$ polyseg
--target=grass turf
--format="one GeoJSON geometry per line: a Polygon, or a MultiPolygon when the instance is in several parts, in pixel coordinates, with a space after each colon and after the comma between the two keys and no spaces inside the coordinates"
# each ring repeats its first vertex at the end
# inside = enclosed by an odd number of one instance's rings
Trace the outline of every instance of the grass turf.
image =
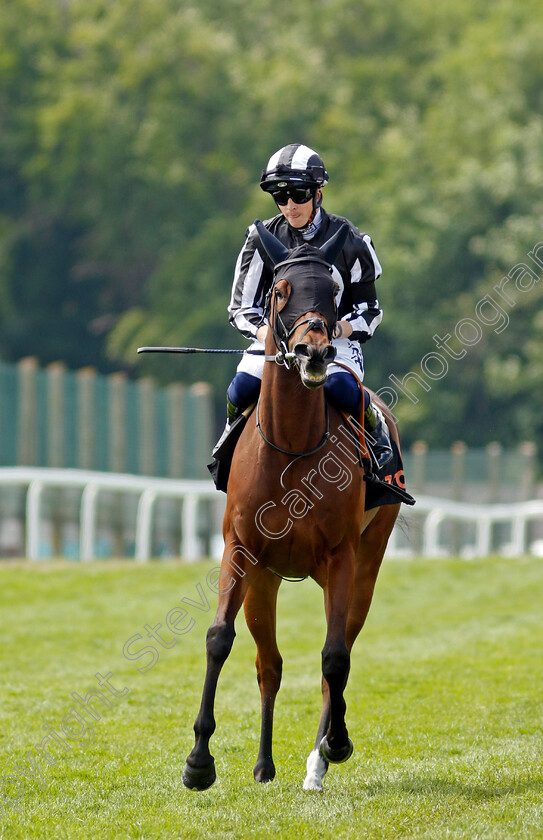
{"type": "MultiPolygon", "coordinates": [[[[217,730],[211,742],[219,780],[203,794],[185,790],[180,780],[184,761],[193,744],[192,727],[203,683],[205,632],[213,616],[215,599],[205,581],[210,564],[179,565],[174,563],[0,564],[1,709],[0,838],[106,838],[375,838],[482,839],[543,838],[543,754],[541,681],[543,562],[533,559],[492,559],[477,561],[387,561],[383,567],[368,621],[354,648],[347,694],[347,721],[356,752],[347,764],[329,768],[323,794],[305,794],[301,787],[320,712],[320,655],[325,629],[321,591],[309,581],[281,586],[278,637],[284,660],[283,685],[278,698],[274,744],[277,779],[269,785],[256,785],[251,777],[259,736],[259,698],[254,669],[254,646],[240,614],[234,648],[221,676],[216,705],[217,730]],[[175,638],[166,627],[166,614],[183,600],[195,625],[169,649],[145,635],[160,622],[162,638],[168,644],[175,638]],[[113,706],[93,703],[100,720],[91,719],[71,695],[99,688],[95,673],[108,678],[115,691],[130,690],[122,697],[101,689],[113,706]],[[151,652],[137,661],[124,658],[123,647],[137,633],[156,648],[159,658],[145,674],[137,669],[152,662],[151,652]],[[43,726],[52,727],[72,749],[50,740],[51,765],[34,750],[35,768],[27,756],[46,735],[43,726]],[[87,724],[70,725],[86,738],[68,740],[60,725],[73,708],[87,724]]],[[[128,650],[138,651],[145,642],[137,639],[128,650]]]]}

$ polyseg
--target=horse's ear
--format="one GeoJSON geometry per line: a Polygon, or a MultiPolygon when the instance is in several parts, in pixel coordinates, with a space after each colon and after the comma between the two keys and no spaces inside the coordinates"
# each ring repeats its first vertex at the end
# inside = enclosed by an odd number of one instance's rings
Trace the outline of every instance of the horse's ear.
{"type": "Polygon", "coordinates": [[[275,267],[275,265],[286,260],[289,256],[290,252],[264,225],[260,220],[256,220],[254,223],[262,244],[275,267]]]}
{"type": "Polygon", "coordinates": [[[339,254],[345,243],[349,231],[349,227],[345,222],[334,235],[322,246],[320,248],[321,253],[329,264],[333,265],[335,260],[339,254]]]}

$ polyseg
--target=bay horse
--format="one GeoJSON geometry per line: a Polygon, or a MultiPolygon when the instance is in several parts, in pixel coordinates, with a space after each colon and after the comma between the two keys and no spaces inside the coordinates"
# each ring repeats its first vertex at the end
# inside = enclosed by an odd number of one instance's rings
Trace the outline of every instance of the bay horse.
{"type": "MultiPolygon", "coordinates": [[[[218,607],[206,639],[207,667],[200,709],[194,725],[195,745],[186,761],[182,779],[186,787],[204,791],[216,780],[215,762],[208,745],[215,728],[214,701],[219,675],[234,643],[236,617],[243,603],[247,625],[257,645],[256,668],[261,695],[261,730],[259,751],[253,773],[256,782],[269,782],[275,777],[272,742],[274,704],[281,680],[282,660],[276,641],[276,601],[282,579],[311,577],[323,588],[327,630],[322,655],[322,710],[314,746],[307,760],[307,773],[302,787],[306,790],[322,790],[322,781],[330,763],[346,762],[354,749],[346,726],[344,693],[350,669],[350,651],[368,615],[378,571],[400,506],[399,502],[365,511],[365,483],[357,440],[347,431],[343,416],[326,402],[323,386],[337,349],[330,342],[336,321],[335,296],[338,288],[332,278],[332,265],[344,243],[347,232],[346,225],[320,249],[306,244],[289,252],[260,222],[255,222],[262,243],[276,267],[267,306],[270,327],[265,346],[266,361],[259,402],[247,421],[235,450],[229,474],[223,532],[225,545],[218,581],[218,607]]],[[[399,442],[396,427],[389,412],[382,406],[398,448],[399,442]]]]}

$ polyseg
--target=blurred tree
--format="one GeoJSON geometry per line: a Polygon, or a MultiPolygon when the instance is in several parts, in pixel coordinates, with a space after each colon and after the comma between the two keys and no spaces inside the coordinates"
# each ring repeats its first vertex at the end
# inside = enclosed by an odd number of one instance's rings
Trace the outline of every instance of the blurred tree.
{"type": "MultiPolygon", "coordinates": [[[[183,0],[72,0],[68,3],[41,4],[36,0],[6,0],[0,20],[0,352],[8,360],[33,353],[44,363],[60,357],[73,366],[94,364],[104,371],[120,364],[132,371],[151,373],[163,380],[205,378],[216,386],[219,400],[235,368],[236,357],[137,358],[137,345],[162,343],[241,347],[244,341],[228,326],[226,312],[235,260],[249,222],[273,214],[273,205],[258,189],[258,176],[271,152],[287,142],[302,141],[321,151],[332,177],[325,193],[325,208],[348,216],[372,235],[385,271],[378,291],[385,310],[383,325],[365,349],[368,384],[376,389],[412,371],[418,373],[427,354],[438,350],[433,336],[452,334],[461,319],[473,318],[478,304],[542,237],[543,11],[535,0],[448,0],[440,4],[342,0],[299,1],[183,0]]],[[[505,330],[489,324],[461,360],[448,359],[448,371],[413,401],[401,394],[396,409],[407,444],[417,436],[442,446],[461,436],[473,445],[522,434],[543,442],[541,414],[543,329],[539,315],[540,283],[528,293],[517,292],[505,330]]]]}

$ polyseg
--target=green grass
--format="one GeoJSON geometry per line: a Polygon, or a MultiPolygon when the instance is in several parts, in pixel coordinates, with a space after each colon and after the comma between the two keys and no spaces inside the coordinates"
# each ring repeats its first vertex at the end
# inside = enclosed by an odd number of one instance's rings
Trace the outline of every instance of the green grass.
{"type": "Polygon", "coordinates": [[[111,685],[130,691],[93,723],[94,741],[84,748],[73,741],[70,753],[54,746],[55,766],[37,758],[44,782],[26,777],[24,790],[4,779],[3,814],[0,806],[0,838],[147,838],[415,838],[543,839],[543,756],[541,666],[543,646],[543,562],[536,560],[489,559],[482,561],[388,561],[382,570],[368,622],[355,646],[347,693],[347,721],[356,752],[348,763],[329,769],[323,795],[302,792],[305,760],[314,740],[320,708],[320,652],[325,634],[321,592],[311,582],[284,584],[280,592],[279,643],[285,661],[283,683],[277,704],[275,741],[276,781],[257,786],[251,778],[259,734],[259,700],[254,669],[254,647],[240,614],[236,643],[222,674],[216,705],[217,731],[211,742],[219,776],[215,786],[202,794],[185,790],[181,782],[182,767],[193,742],[192,725],[198,708],[204,669],[204,637],[214,611],[214,600],[204,583],[209,564],[181,565],[172,563],[0,564],[0,640],[1,644],[0,777],[8,777],[44,735],[44,723],[59,732],[62,719],[76,705],[70,694],[99,688],[93,674],[112,672],[111,685]],[[201,582],[211,601],[209,613],[189,608],[197,623],[173,648],[161,650],[156,666],[143,675],[122,653],[124,643],[147,625],[165,624],[165,616],[184,596],[197,600],[196,583],[201,582]]]}

